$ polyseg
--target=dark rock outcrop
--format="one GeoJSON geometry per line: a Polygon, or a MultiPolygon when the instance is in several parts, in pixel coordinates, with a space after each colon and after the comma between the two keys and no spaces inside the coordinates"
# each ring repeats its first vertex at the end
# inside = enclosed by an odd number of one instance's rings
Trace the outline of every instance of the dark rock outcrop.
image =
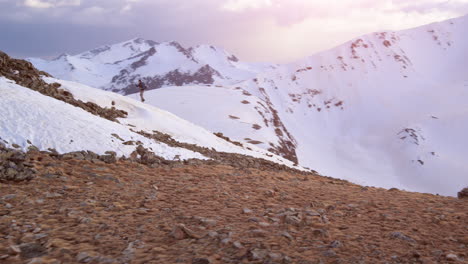
{"type": "MultiPolygon", "coordinates": [[[[171,71],[164,75],[157,75],[150,77],[141,78],[148,88],[148,90],[158,89],[165,86],[182,86],[190,84],[214,84],[214,77],[222,78],[221,74],[210,66],[206,65],[197,70],[196,72],[182,72],[176,69],[176,70],[171,71]]],[[[141,77],[137,75],[132,75],[134,68],[133,70],[125,69],[122,70],[119,75],[113,77],[111,90],[126,95],[138,92],[139,88],[135,85],[141,77]],[[128,85],[124,88],[115,88],[123,85],[128,85]]],[[[141,59],[132,65],[132,67],[136,66],[140,67],[145,65],[147,57],[142,57],[141,59]]]]}
{"type": "MultiPolygon", "coordinates": [[[[263,96],[265,100],[265,105],[261,104],[265,111],[266,112],[271,114],[270,120],[266,119],[263,113],[258,109],[257,110],[262,117],[263,115],[265,125],[267,126],[272,125],[275,129],[275,133],[278,138],[278,145],[276,146],[271,144],[271,147],[267,150],[273,153],[283,157],[291,161],[298,165],[298,159],[296,151],[297,143],[293,136],[290,133],[279,116],[278,111],[274,107],[271,101],[269,96],[264,88],[260,87],[259,90],[263,96]]],[[[254,79],[255,83],[259,80],[254,79]]]]}
{"type": "Polygon", "coordinates": [[[232,56],[228,57],[228,60],[234,62],[239,62],[239,59],[234,55],[230,55],[232,56]]]}
{"type": "Polygon", "coordinates": [[[57,154],[57,158],[64,160],[74,159],[79,160],[94,161],[101,161],[109,164],[117,162],[118,158],[117,160],[116,152],[111,151],[107,151],[104,155],[99,155],[91,151],[74,151],[76,152],[71,152],[63,154],[57,154]]]}
{"type": "Polygon", "coordinates": [[[468,187],[467,187],[463,189],[459,192],[458,193],[458,198],[461,199],[468,199],[468,187]]]}
{"type": "Polygon", "coordinates": [[[139,145],[136,149],[130,156],[130,160],[138,162],[145,165],[152,166],[158,165],[161,164],[167,164],[171,163],[156,155],[151,151],[145,148],[141,145],[139,145]]]}
{"type": "Polygon", "coordinates": [[[235,141],[231,140],[229,137],[225,136],[224,135],[223,133],[219,132],[218,133],[214,133],[214,135],[227,141],[233,144],[241,147],[243,146],[242,143],[235,141]]]}
{"type": "Polygon", "coordinates": [[[169,44],[174,47],[181,53],[186,56],[186,57],[194,62],[198,63],[198,61],[194,58],[192,54],[192,50],[190,49],[186,49],[179,43],[175,41],[173,41],[169,43],[169,44]]]}

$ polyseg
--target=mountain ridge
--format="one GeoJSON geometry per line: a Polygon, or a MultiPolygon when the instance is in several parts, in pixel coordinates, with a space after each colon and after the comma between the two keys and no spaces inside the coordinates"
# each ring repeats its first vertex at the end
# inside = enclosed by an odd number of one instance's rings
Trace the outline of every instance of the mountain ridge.
{"type": "Polygon", "coordinates": [[[35,58],[27,59],[40,69],[47,71],[58,78],[77,81],[99,88],[125,94],[136,92],[137,88],[134,84],[141,78],[147,85],[150,90],[173,85],[203,84],[210,85],[232,84],[254,76],[258,72],[270,69],[274,69],[277,65],[264,63],[243,63],[234,55],[229,53],[223,49],[209,45],[198,45],[194,47],[186,48],[174,41],[160,43],[140,38],[136,38],[131,40],[111,45],[106,45],[75,55],[62,55],[52,60],[46,60],[35,58]]]}

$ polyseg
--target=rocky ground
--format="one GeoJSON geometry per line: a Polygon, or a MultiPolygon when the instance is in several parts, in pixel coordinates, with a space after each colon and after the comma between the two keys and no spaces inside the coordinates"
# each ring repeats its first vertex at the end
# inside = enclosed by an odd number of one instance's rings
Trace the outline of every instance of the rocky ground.
{"type": "Polygon", "coordinates": [[[195,164],[171,163],[150,167],[136,162],[122,161],[106,163],[98,159],[84,160],[71,157],[61,157],[35,151],[20,159],[37,175],[33,180],[20,182],[4,181],[0,184],[0,263],[270,263],[468,263],[468,200],[424,194],[359,186],[347,182],[311,174],[305,174],[268,168],[243,168],[226,164],[195,164]]]}

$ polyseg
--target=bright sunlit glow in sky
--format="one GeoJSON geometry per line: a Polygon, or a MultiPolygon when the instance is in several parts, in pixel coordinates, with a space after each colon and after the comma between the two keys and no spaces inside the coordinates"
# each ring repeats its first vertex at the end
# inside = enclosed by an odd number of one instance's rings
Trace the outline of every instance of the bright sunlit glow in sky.
{"type": "Polygon", "coordinates": [[[340,44],[354,37],[376,31],[405,29],[468,14],[468,0],[270,0],[0,0],[0,29],[5,37],[0,38],[0,49],[18,56],[52,56],[63,52],[76,53],[102,45],[123,41],[136,37],[160,41],[175,40],[186,46],[201,44],[210,44],[223,47],[246,61],[288,62],[340,44]]]}

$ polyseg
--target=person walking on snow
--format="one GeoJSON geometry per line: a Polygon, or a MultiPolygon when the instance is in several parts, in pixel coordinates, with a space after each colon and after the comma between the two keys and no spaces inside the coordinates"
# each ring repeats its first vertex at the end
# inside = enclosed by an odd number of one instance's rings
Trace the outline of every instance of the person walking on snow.
{"type": "Polygon", "coordinates": [[[140,78],[138,85],[136,86],[139,87],[141,100],[143,103],[145,100],[143,96],[143,94],[146,88],[146,86],[141,80],[140,78]]]}

